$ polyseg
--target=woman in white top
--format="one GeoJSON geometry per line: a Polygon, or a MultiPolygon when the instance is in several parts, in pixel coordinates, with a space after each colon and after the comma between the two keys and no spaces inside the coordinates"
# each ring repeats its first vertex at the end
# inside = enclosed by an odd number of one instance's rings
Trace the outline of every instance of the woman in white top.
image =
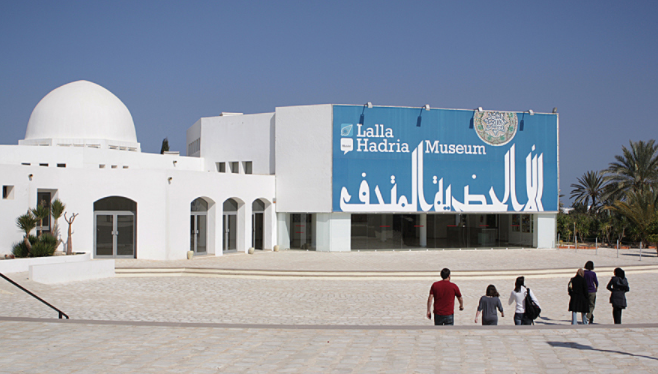
{"type": "MultiPolygon", "coordinates": [[[[510,305],[514,302],[516,302],[516,307],[514,317],[514,321],[515,325],[531,325],[533,321],[525,317],[524,318],[525,308],[525,298],[529,290],[524,286],[524,277],[522,276],[516,279],[515,285],[515,289],[511,293],[508,304],[510,305]]],[[[540,306],[538,301],[532,291],[530,289],[530,296],[533,301],[539,306],[540,306]]]]}

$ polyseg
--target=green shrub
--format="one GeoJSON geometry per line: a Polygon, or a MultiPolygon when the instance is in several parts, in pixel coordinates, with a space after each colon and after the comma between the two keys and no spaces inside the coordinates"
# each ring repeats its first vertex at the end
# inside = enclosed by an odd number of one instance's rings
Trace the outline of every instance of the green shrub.
{"type": "Polygon", "coordinates": [[[39,257],[52,256],[56,248],[57,243],[57,239],[53,236],[45,232],[41,237],[38,238],[32,235],[29,236],[29,240],[32,246],[31,256],[30,256],[23,240],[15,244],[12,250],[13,255],[18,258],[23,257],[39,257]]]}
{"type": "Polygon", "coordinates": [[[36,244],[32,248],[32,257],[41,257],[52,256],[56,249],[57,239],[53,236],[47,233],[43,233],[38,239],[36,244]]]}
{"type": "MultiPolygon", "coordinates": [[[[16,258],[19,258],[28,257],[28,250],[26,245],[25,244],[24,240],[21,240],[21,241],[17,243],[13,246],[12,253],[16,258]]],[[[35,243],[36,245],[37,240],[36,236],[32,235],[31,234],[28,238],[28,239],[33,247],[35,243]]]]}

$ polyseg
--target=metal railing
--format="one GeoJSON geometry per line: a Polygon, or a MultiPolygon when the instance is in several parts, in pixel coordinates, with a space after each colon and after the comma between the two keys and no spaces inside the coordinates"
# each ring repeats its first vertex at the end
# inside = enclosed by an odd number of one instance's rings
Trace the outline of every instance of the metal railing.
{"type": "Polygon", "coordinates": [[[69,319],[69,316],[57,308],[53,306],[39,297],[23,287],[7,277],[4,274],[0,273],[0,276],[12,284],[41,302],[46,305],[58,312],[60,320],[63,316],[67,319],[69,319]]]}

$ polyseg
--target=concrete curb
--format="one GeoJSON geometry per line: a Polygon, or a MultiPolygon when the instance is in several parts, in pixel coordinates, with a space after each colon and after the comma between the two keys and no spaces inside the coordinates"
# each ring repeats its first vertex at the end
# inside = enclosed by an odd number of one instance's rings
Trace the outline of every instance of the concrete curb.
{"type": "MultiPolygon", "coordinates": [[[[115,268],[116,277],[175,277],[180,276],[201,277],[238,278],[263,279],[267,278],[304,279],[339,279],[352,280],[357,279],[388,280],[417,280],[436,279],[440,278],[440,271],[309,271],[226,269],[208,268],[115,268]]],[[[576,268],[559,269],[482,271],[452,271],[451,276],[452,280],[501,279],[513,279],[522,275],[528,278],[561,278],[575,275],[576,268]]],[[[639,265],[635,266],[624,266],[624,270],[628,274],[658,273],[658,265],[639,265]]],[[[600,267],[595,270],[600,274],[612,272],[615,267],[600,267]]]]}
{"type": "Polygon", "coordinates": [[[191,328],[260,329],[295,330],[430,330],[434,331],[439,330],[517,330],[522,329],[554,330],[603,329],[637,329],[658,328],[658,323],[630,324],[621,325],[607,324],[579,325],[543,325],[517,326],[512,325],[496,326],[468,325],[445,326],[423,325],[307,325],[263,324],[243,324],[209,323],[162,322],[142,321],[89,320],[36,318],[20,317],[0,317],[0,322],[58,323],[63,324],[104,325],[143,326],[191,328]]]}

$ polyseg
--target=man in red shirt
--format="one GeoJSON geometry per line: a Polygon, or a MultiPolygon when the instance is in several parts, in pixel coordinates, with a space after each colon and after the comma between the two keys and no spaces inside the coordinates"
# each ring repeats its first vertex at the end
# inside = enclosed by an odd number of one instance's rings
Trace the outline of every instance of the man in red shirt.
{"type": "Polygon", "coordinates": [[[431,320],[431,313],[432,303],[434,300],[434,319],[435,325],[454,325],[454,300],[456,296],[460,304],[459,309],[460,311],[464,310],[463,303],[463,299],[459,289],[456,284],[450,282],[450,271],[448,268],[444,268],[441,272],[442,280],[434,283],[431,287],[429,294],[427,305],[427,318],[431,320]]]}

